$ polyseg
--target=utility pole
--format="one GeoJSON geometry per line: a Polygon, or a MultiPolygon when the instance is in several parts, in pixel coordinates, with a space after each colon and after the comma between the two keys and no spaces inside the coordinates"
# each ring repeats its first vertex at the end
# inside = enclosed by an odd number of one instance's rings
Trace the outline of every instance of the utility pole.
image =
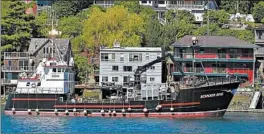
{"type": "Polygon", "coordinates": [[[210,16],[209,4],[209,0],[207,0],[207,7],[206,5],[207,13],[207,36],[211,35],[210,34],[209,28],[210,22],[209,18],[210,16]]]}
{"type": "Polygon", "coordinates": [[[239,0],[237,0],[236,7],[236,13],[239,13],[239,0]]]}

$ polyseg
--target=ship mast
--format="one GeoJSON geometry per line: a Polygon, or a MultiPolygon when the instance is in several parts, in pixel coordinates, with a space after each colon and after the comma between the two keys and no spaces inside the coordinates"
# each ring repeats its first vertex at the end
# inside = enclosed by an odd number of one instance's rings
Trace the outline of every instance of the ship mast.
{"type": "Polygon", "coordinates": [[[51,56],[52,60],[54,57],[54,53],[56,49],[58,52],[59,60],[61,61],[62,59],[60,54],[58,48],[54,42],[54,40],[57,36],[61,35],[61,32],[56,30],[56,28],[54,27],[58,26],[58,21],[57,16],[52,7],[50,8],[52,9],[48,10],[48,19],[47,21],[48,25],[51,25],[51,31],[49,31],[49,39],[50,39],[52,43],[51,52],[51,56]]]}

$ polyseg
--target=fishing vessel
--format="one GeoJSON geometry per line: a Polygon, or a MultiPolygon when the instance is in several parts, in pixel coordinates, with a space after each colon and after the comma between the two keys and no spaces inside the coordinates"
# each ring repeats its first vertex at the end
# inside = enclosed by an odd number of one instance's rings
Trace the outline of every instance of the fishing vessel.
{"type": "Polygon", "coordinates": [[[173,56],[169,53],[150,62],[143,66],[139,66],[135,71],[134,76],[134,80],[130,81],[131,87],[125,90],[120,86],[116,85],[113,83],[102,83],[101,90],[106,92],[102,92],[102,96],[109,96],[105,99],[99,99],[85,100],[81,98],[77,99],[74,95],[75,72],[73,70],[74,61],[68,63],[63,61],[53,59],[52,57],[48,59],[44,58],[39,64],[35,72],[32,76],[22,75],[18,81],[16,89],[9,95],[5,108],[5,114],[9,115],[62,116],[81,116],[104,117],[141,117],[184,118],[207,117],[222,117],[225,113],[228,106],[241,82],[243,82],[237,78],[229,77],[214,79],[199,79],[194,76],[185,76],[183,71],[180,68],[179,70],[183,75],[183,80],[180,82],[171,82],[153,85],[143,84],[141,74],[153,65],[163,61],[167,58],[170,58],[179,67],[178,63],[174,60],[173,56]],[[142,97],[141,95],[148,87],[150,92],[147,98],[142,97]]]}

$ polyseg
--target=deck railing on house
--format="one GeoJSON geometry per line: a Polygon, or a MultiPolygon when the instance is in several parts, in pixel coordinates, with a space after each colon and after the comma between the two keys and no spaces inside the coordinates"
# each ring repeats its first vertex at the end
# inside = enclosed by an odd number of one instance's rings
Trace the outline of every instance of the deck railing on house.
{"type": "Polygon", "coordinates": [[[264,55],[264,48],[261,48],[259,49],[254,53],[257,55],[264,55]]]}
{"type": "Polygon", "coordinates": [[[188,4],[167,4],[166,7],[168,9],[190,9],[192,10],[197,9],[195,10],[199,9],[197,10],[202,10],[206,7],[204,5],[200,5],[188,4]]]}
{"type": "Polygon", "coordinates": [[[251,73],[252,71],[252,69],[248,68],[228,68],[212,67],[204,67],[206,68],[199,67],[195,67],[193,72],[193,68],[191,67],[186,67],[182,69],[184,69],[184,72],[188,72],[203,73],[240,73],[244,74],[251,73]]]}
{"type": "Polygon", "coordinates": [[[4,65],[3,67],[2,65],[2,71],[5,72],[34,72],[35,71],[35,67],[33,66],[8,66],[4,65]]]}
{"type": "MultiPolygon", "coordinates": [[[[253,59],[253,53],[195,53],[194,56],[194,58],[203,59],[253,59]]],[[[187,59],[189,58],[193,58],[193,54],[191,53],[185,53],[181,54],[176,54],[175,57],[178,58],[183,58],[187,59]]]]}
{"type": "Polygon", "coordinates": [[[30,57],[29,53],[25,52],[4,52],[4,59],[22,59],[29,58],[30,57]]]}
{"type": "Polygon", "coordinates": [[[3,79],[1,79],[0,84],[1,85],[16,85],[17,84],[17,80],[3,79]]]}

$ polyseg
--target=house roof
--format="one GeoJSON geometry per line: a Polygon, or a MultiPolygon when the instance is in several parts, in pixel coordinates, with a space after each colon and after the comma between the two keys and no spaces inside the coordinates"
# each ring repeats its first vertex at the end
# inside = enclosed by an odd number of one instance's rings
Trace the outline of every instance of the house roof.
{"type": "Polygon", "coordinates": [[[110,48],[104,47],[106,48],[101,48],[100,51],[109,51],[124,52],[161,52],[162,50],[162,48],[160,47],[120,47],[114,48],[116,47],[112,48],[110,48]]]}
{"type": "MultiPolygon", "coordinates": [[[[33,55],[37,53],[42,48],[46,45],[50,45],[52,44],[52,40],[47,38],[31,38],[31,40],[28,51],[31,55],[33,55]]],[[[70,43],[69,39],[60,39],[56,38],[55,40],[54,38],[54,43],[63,54],[65,54],[70,46],[69,43],[70,43]]]]}
{"type": "MultiPolygon", "coordinates": [[[[259,48],[259,46],[253,44],[236,38],[231,36],[195,36],[198,37],[198,46],[203,47],[209,47],[226,48],[259,48]]],[[[187,35],[185,36],[176,42],[172,44],[173,46],[178,47],[190,47],[188,46],[192,45],[192,37],[194,37],[194,35],[187,35]]]]}

